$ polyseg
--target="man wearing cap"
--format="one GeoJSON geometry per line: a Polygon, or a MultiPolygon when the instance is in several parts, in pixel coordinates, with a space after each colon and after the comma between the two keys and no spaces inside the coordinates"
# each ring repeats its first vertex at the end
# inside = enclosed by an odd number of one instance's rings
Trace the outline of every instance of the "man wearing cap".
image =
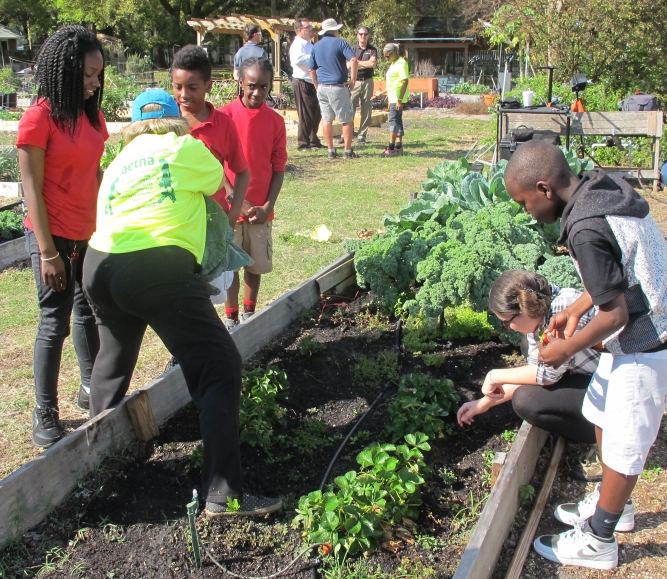
{"type": "Polygon", "coordinates": [[[362,145],[366,143],[367,132],[370,125],[372,110],[372,106],[371,99],[373,95],[374,84],[373,80],[374,68],[377,63],[377,49],[368,42],[370,34],[369,29],[364,26],[359,26],[357,30],[357,36],[358,42],[351,47],[354,52],[358,62],[358,66],[357,81],[352,91],[353,116],[359,105],[361,115],[359,131],[357,135],[358,143],[362,145]]]}
{"type": "Polygon", "coordinates": [[[233,76],[234,80],[239,80],[239,70],[241,62],[251,57],[268,58],[268,54],[259,44],[262,38],[262,31],[260,26],[256,24],[249,24],[245,27],[244,36],[246,43],[236,52],[234,59],[234,65],[233,76]]]}
{"type": "Polygon", "coordinates": [[[357,80],[357,58],[349,44],[338,36],[341,26],[332,18],[322,21],[322,30],[318,33],[323,37],[314,45],[310,60],[309,69],[311,79],[316,90],[323,120],[323,132],[330,159],[336,158],[337,154],[333,144],[333,121],[336,116],[342,125],[345,148],[343,158],[350,159],[357,156],[352,149],[353,125],[352,101],[350,92],[357,80]],[[347,62],[350,62],[350,82],[347,81],[347,62]]]}
{"type": "Polygon", "coordinates": [[[292,85],[295,98],[298,117],[298,150],[318,149],[323,147],[317,135],[318,128],[321,120],[321,114],[316,90],[309,73],[310,57],[313,49],[312,36],[312,26],[309,20],[298,17],[295,21],[295,29],[296,35],[290,49],[290,60],[293,71],[292,76],[292,85]]]}

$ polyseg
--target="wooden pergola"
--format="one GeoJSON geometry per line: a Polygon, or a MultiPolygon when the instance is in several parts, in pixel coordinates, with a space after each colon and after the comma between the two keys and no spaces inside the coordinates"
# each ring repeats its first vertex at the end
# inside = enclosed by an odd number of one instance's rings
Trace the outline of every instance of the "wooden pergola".
{"type": "MultiPolygon", "coordinates": [[[[193,18],[186,21],[197,32],[197,44],[201,45],[205,35],[209,33],[218,34],[235,34],[243,36],[246,25],[258,25],[268,32],[274,44],[274,65],[275,77],[278,81],[281,75],[280,70],[281,53],[280,36],[282,31],[294,31],[295,19],[290,18],[232,14],[228,16],[213,18],[193,18]]],[[[313,29],[321,28],[321,23],[311,21],[313,29]]]]}

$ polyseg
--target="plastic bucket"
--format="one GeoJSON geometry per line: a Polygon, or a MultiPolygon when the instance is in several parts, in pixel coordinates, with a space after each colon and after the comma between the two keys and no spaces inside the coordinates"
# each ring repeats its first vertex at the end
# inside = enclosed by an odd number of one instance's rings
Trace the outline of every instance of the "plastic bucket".
{"type": "Polygon", "coordinates": [[[496,95],[488,93],[490,94],[485,94],[483,95],[484,99],[484,104],[489,107],[493,106],[495,98],[495,96],[496,95]]]}
{"type": "Polygon", "coordinates": [[[533,105],[533,98],[534,94],[533,91],[529,90],[528,91],[524,91],[522,92],[523,100],[523,106],[525,107],[529,107],[533,105]]]}

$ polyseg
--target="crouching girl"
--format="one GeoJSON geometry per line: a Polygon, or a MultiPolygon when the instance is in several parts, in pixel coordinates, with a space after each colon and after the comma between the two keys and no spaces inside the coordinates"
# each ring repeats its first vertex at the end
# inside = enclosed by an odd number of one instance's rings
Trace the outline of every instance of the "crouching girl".
{"type": "MultiPolygon", "coordinates": [[[[500,275],[491,288],[489,299],[489,308],[499,319],[504,327],[525,334],[527,343],[527,364],[521,367],[494,369],[487,374],[482,387],[483,398],[465,403],[457,412],[458,425],[471,424],[475,416],[485,412],[492,407],[511,400],[516,413],[527,422],[571,441],[591,444],[595,443],[594,426],[583,417],[581,410],[583,401],[591,375],[596,369],[600,354],[593,349],[585,349],[558,368],[546,367],[537,360],[542,341],[549,338],[543,334],[554,314],[561,311],[576,300],[581,294],[578,290],[561,288],[549,284],[542,275],[523,270],[509,270],[500,275]]],[[[592,308],[579,321],[578,331],[592,319],[594,312],[592,308]]]]}

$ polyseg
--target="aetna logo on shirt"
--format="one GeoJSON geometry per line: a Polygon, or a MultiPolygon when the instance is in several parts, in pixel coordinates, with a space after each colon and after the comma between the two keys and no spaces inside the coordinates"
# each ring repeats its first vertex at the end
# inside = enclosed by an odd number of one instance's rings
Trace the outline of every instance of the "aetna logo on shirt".
{"type": "Polygon", "coordinates": [[[122,173],[123,175],[135,169],[146,166],[150,166],[155,165],[155,161],[153,157],[148,157],[146,158],[136,159],[127,165],[123,166],[122,173]]]}

